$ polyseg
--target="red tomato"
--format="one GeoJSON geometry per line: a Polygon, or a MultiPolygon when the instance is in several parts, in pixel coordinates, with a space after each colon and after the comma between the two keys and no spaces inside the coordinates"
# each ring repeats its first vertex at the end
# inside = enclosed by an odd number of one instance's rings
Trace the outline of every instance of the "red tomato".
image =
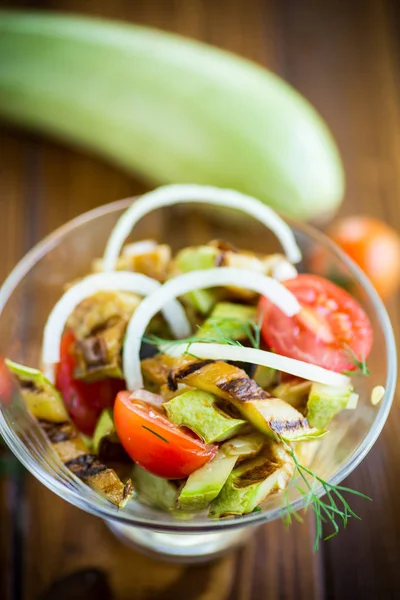
{"type": "Polygon", "coordinates": [[[0,358],[0,405],[2,404],[5,406],[10,406],[12,400],[13,384],[13,377],[4,360],[5,359],[0,358]]]}
{"type": "Polygon", "coordinates": [[[114,407],[114,417],[117,434],[126,451],[132,460],[148,471],[158,476],[170,479],[178,479],[185,478],[208,462],[216,454],[216,446],[204,444],[199,438],[195,437],[172,423],[159,411],[151,405],[141,401],[133,399],[130,392],[125,391],[118,394],[114,407]]]}
{"type": "Polygon", "coordinates": [[[362,216],[354,216],[341,219],[328,230],[328,234],[361,268],[371,280],[380,295],[385,299],[397,290],[400,284],[400,238],[398,233],[386,223],[370,217],[362,216]]]}
{"type": "Polygon", "coordinates": [[[284,284],[297,298],[302,308],[299,314],[289,318],[277,307],[273,305],[264,297],[260,302],[260,308],[264,314],[262,328],[263,337],[270,348],[280,354],[311,363],[339,372],[356,369],[352,354],[360,360],[366,359],[371,350],[373,338],[372,328],[369,319],[356,300],[345,291],[326,279],[312,275],[300,275],[284,284]]]}
{"type": "Polygon", "coordinates": [[[75,342],[75,337],[73,331],[68,331],[62,336],[60,351],[60,363],[58,363],[56,370],[56,386],[60,391],[63,397],[68,411],[72,419],[80,431],[88,435],[92,435],[101,411],[105,408],[113,406],[114,401],[118,392],[125,388],[125,381],[114,379],[106,379],[98,382],[88,383],[74,379],[75,358],[73,353],[73,349],[75,342]]]}

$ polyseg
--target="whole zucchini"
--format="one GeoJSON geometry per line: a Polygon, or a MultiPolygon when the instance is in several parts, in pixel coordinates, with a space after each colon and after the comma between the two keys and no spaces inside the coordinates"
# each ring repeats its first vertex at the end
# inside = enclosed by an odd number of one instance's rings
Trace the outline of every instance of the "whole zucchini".
{"type": "Polygon", "coordinates": [[[155,183],[188,182],[234,188],[257,197],[290,216],[306,218],[332,211],[342,199],[344,186],[343,170],[336,146],[326,125],[310,104],[280,78],[253,63],[223,51],[173,35],[144,27],[52,13],[0,12],[0,117],[57,136],[93,150],[130,171],[135,171],[155,183]]]}

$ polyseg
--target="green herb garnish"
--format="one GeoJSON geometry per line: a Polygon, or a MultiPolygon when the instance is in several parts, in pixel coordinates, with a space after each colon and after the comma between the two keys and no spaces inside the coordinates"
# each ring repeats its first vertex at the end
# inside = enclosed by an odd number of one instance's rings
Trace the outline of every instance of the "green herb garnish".
{"type": "Polygon", "coordinates": [[[169,444],[169,441],[165,438],[150,428],[144,425],[141,426],[146,430],[150,432],[157,437],[166,443],[169,444]]]}
{"type": "MultiPolygon", "coordinates": [[[[301,481],[295,483],[295,487],[305,499],[305,510],[310,507],[314,511],[316,526],[316,533],[314,545],[314,551],[318,550],[321,538],[325,541],[337,535],[340,528],[337,520],[345,528],[349,518],[353,517],[360,520],[360,517],[353,511],[343,495],[343,493],[349,493],[371,501],[372,499],[366,495],[350,488],[331,484],[321,478],[312,471],[299,463],[293,450],[282,438],[281,440],[285,448],[291,456],[295,464],[294,476],[298,475],[301,481]],[[328,499],[327,501],[321,498],[314,492],[318,484],[322,485],[328,499]],[[323,537],[323,523],[330,523],[334,530],[329,536],[323,537]]],[[[282,519],[287,528],[292,522],[292,518],[302,522],[302,517],[291,507],[288,496],[289,487],[287,488],[284,495],[284,506],[282,509],[282,519]]]]}
{"type": "MultiPolygon", "coordinates": [[[[163,346],[167,349],[176,345],[187,344],[186,354],[189,354],[190,345],[194,343],[215,343],[243,347],[239,341],[225,335],[221,329],[224,322],[232,322],[231,318],[220,318],[209,322],[212,326],[215,334],[204,338],[193,335],[186,338],[173,340],[168,340],[152,334],[143,337],[142,340],[147,343],[157,346],[163,346]]],[[[238,324],[242,329],[244,336],[248,338],[252,346],[258,349],[260,346],[261,330],[262,314],[256,323],[250,319],[246,322],[238,324]]],[[[196,326],[201,330],[201,326],[196,326]]]]}
{"type": "Polygon", "coordinates": [[[370,372],[366,363],[365,357],[361,357],[361,360],[346,343],[344,346],[346,352],[349,356],[351,362],[355,365],[356,369],[352,370],[346,370],[342,373],[349,376],[361,375],[365,376],[369,376],[370,372]]]}

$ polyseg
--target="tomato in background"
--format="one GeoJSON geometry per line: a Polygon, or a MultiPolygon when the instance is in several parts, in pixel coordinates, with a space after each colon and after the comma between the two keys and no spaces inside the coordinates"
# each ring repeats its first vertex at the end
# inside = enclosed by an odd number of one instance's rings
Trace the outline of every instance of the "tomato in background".
{"type": "Polygon", "coordinates": [[[125,381],[116,379],[107,379],[100,381],[89,383],[79,380],[74,379],[75,358],[73,352],[74,346],[76,339],[74,333],[70,330],[65,332],[61,340],[60,355],[60,361],[56,368],[56,386],[61,393],[68,411],[73,421],[80,431],[89,436],[93,434],[98,418],[103,409],[109,407],[113,406],[117,393],[125,388],[125,381]]]}
{"type": "Polygon", "coordinates": [[[326,233],[354,260],[367,275],[382,298],[387,298],[398,289],[400,282],[400,237],[396,231],[385,223],[377,219],[365,216],[350,216],[342,219],[333,224],[326,233]]]}
{"type": "Polygon", "coordinates": [[[151,405],[133,398],[131,392],[123,391],[118,394],[114,407],[114,418],[116,430],[121,443],[132,460],[148,471],[160,477],[171,479],[180,479],[188,477],[191,473],[200,468],[214,456],[217,449],[214,445],[206,444],[196,436],[171,423],[158,409],[151,405]]]}
{"type": "Polygon", "coordinates": [[[338,372],[356,370],[356,365],[352,354],[361,362],[367,358],[372,346],[373,336],[371,324],[363,309],[351,295],[328,280],[314,275],[299,275],[295,278],[284,282],[285,287],[295,295],[301,306],[301,311],[293,317],[287,317],[280,309],[265,298],[260,299],[260,309],[263,313],[262,334],[265,341],[271,349],[282,355],[314,364],[338,372]]]}

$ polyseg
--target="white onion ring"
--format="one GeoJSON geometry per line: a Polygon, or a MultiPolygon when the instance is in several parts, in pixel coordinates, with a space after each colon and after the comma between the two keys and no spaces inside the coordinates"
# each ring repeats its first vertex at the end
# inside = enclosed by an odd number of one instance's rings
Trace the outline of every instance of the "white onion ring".
{"type": "MultiPolygon", "coordinates": [[[[128,272],[115,272],[111,273],[99,273],[90,275],[69,288],[56,304],[50,314],[44,328],[44,332],[42,352],[42,360],[44,371],[50,381],[54,383],[54,364],[59,362],[61,338],[67,321],[74,309],[86,298],[100,291],[120,291],[131,292],[146,296],[153,293],[162,286],[159,282],[143,274],[128,272]]],[[[176,337],[187,337],[190,333],[191,329],[182,305],[177,300],[173,300],[163,307],[163,313],[171,329],[176,337]]]]}
{"type": "Polygon", "coordinates": [[[292,316],[300,310],[300,306],[295,296],[280,283],[272,278],[246,270],[225,267],[189,272],[171,279],[143,301],[132,316],[128,324],[123,351],[123,371],[129,389],[136,389],[143,386],[140,364],[140,350],[142,338],[150,321],[163,307],[169,301],[191,291],[218,286],[231,285],[251,290],[263,295],[276,305],[288,316],[292,316]]]}
{"type": "Polygon", "coordinates": [[[245,362],[268,367],[315,382],[335,387],[346,386],[351,382],[348,376],[302,361],[259,349],[224,344],[195,342],[189,345],[185,343],[173,345],[167,343],[159,348],[161,351],[173,357],[178,357],[186,353],[189,346],[189,352],[195,356],[206,359],[245,362]]]}
{"type": "Polygon", "coordinates": [[[180,203],[200,203],[211,204],[239,210],[252,216],[271,229],[281,243],[290,262],[295,263],[301,261],[301,253],[291,229],[277,213],[257,199],[233,190],[217,188],[208,186],[176,184],[161,187],[144,195],[133,203],[120,217],[109,238],[104,255],[104,271],[111,271],[115,270],[117,260],[123,245],[136,223],[149,212],[156,209],[180,203]]]}

